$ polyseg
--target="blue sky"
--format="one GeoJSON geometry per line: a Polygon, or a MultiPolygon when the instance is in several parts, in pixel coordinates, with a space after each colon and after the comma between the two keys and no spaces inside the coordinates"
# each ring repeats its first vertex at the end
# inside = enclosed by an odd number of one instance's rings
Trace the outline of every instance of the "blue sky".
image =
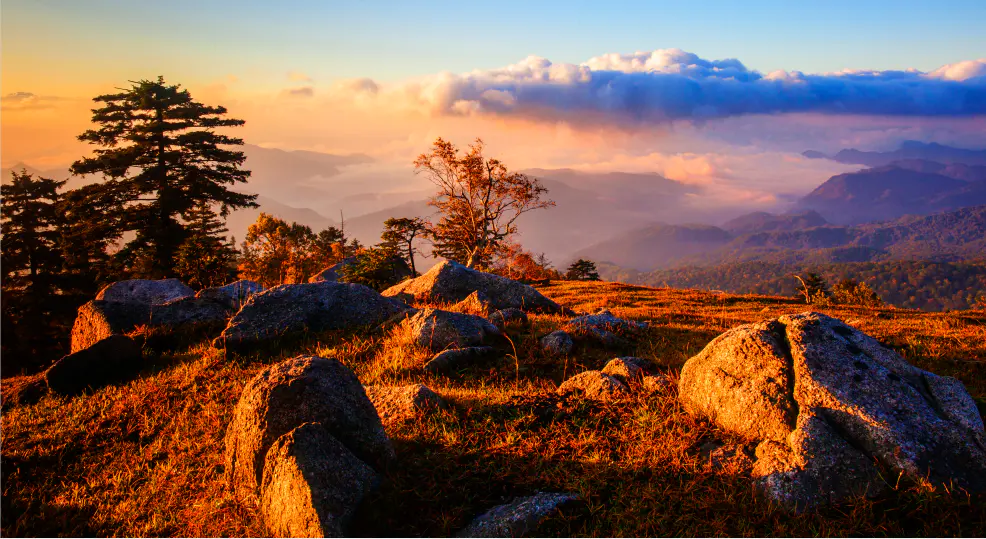
{"type": "Polygon", "coordinates": [[[2,5],[3,74],[19,84],[30,77],[44,86],[72,76],[76,82],[95,82],[173,71],[183,79],[207,80],[231,72],[253,86],[264,87],[277,72],[302,71],[320,82],[341,78],[364,77],[389,81],[446,70],[454,72],[500,67],[534,54],[559,62],[578,63],[599,54],[677,47],[709,59],[737,58],[750,68],[766,72],[779,69],[819,72],[849,68],[930,70],[944,64],[986,56],[986,1],[921,2],[902,0],[891,2],[839,1],[824,2],[726,1],[688,2],[429,2],[423,7],[411,2],[355,2],[139,1],[5,0],[2,5]]]}

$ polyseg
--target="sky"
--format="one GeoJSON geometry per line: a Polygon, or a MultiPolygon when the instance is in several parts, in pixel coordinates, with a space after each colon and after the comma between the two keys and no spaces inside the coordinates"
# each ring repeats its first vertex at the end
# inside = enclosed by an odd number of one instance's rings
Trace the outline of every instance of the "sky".
{"type": "Polygon", "coordinates": [[[89,150],[73,138],[88,127],[92,96],[160,75],[189,89],[198,101],[223,105],[248,123],[238,134],[250,143],[276,148],[367,154],[382,162],[407,164],[438,135],[462,144],[482,136],[489,149],[515,167],[570,167],[589,170],[654,171],[674,179],[722,186],[721,192],[756,197],[816,184],[834,171],[830,165],[800,159],[802,150],[889,149],[901,140],[912,139],[984,147],[986,127],[986,1],[874,1],[778,2],[765,0],[697,2],[400,2],[5,0],[0,7],[2,53],[0,159],[5,167],[21,161],[39,167],[63,167],[89,150]]]}

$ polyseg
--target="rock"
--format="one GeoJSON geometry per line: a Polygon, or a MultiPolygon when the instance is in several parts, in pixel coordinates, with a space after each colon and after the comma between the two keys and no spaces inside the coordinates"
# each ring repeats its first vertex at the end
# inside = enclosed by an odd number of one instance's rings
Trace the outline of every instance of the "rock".
{"type": "Polygon", "coordinates": [[[605,402],[625,398],[630,395],[630,391],[626,384],[616,378],[598,371],[587,371],[568,378],[557,390],[558,395],[579,395],[585,398],[605,402]]]}
{"type": "Polygon", "coordinates": [[[491,308],[491,303],[486,294],[480,291],[474,291],[464,299],[453,305],[448,309],[452,311],[486,317],[489,315],[491,308]]]}
{"type": "Polygon", "coordinates": [[[644,392],[648,394],[661,393],[666,393],[674,386],[673,382],[665,376],[645,375],[641,381],[641,386],[644,392]]]}
{"type": "Polygon", "coordinates": [[[949,483],[973,491],[986,489],[986,445],[982,420],[974,402],[959,381],[920,370],[864,333],[825,315],[809,312],[763,323],[740,326],[721,335],[683,366],[679,387],[682,404],[692,414],[710,419],[720,427],[758,443],[754,478],[769,496],[788,506],[802,509],[860,494],[872,494],[881,488],[874,460],[894,473],[926,478],[935,483],[949,483]]]}
{"type": "Polygon", "coordinates": [[[131,380],[143,366],[142,348],[130,338],[123,335],[111,335],[82,350],[72,353],[61,358],[45,371],[44,377],[48,387],[56,393],[71,395],[79,393],[87,389],[95,389],[109,384],[131,380]]]}
{"type": "Polygon", "coordinates": [[[118,302],[97,300],[89,302],[79,308],[77,317],[73,326],[71,338],[71,352],[78,352],[109,336],[126,334],[140,327],[169,327],[179,331],[202,325],[225,323],[231,313],[228,305],[208,298],[185,297],[170,302],[158,305],[130,302],[118,302]]]}
{"type": "Polygon", "coordinates": [[[522,310],[514,308],[505,308],[497,311],[488,316],[488,320],[496,326],[499,330],[504,331],[507,325],[514,323],[527,324],[528,320],[527,314],[522,310]]]}
{"type": "Polygon", "coordinates": [[[339,262],[328,267],[317,273],[310,278],[308,282],[311,283],[330,281],[334,282],[339,280],[343,275],[345,267],[349,266],[356,261],[356,257],[347,257],[339,262]]]}
{"type": "Polygon", "coordinates": [[[0,383],[0,398],[2,398],[2,403],[0,406],[4,411],[15,406],[20,406],[33,404],[38,402],[49,390],[44,378],[44,373],[38,373],[33,375],[21,377],[20,379],[12,380],[8,378],[4,379],[0,383]]]}
{"type": "Polygon", "coordinates": [[[383,386],[377,385],[365,387],[366,394],[373,404],[384,425],[388,425],[417,418],[427,413],[447,408],[447,403],[429,388],[422,384],[412,384],[404,386],[383,386]]]}
{"type": "Polygon", "coordinates": [[[632,383],[639,384],[642,380],[648,369],[652,368],[650,362],[641,358],[628,356],[612,359],[604,367],[602,371],[603,373],[614,377],[628,384],[632,383]]]}
{"type": "Polygon", "coordinates": [[[95,300],[134,303],[141,303],[151,305],[159,305],[182,298],[195,296],[195,291],[177,279],[150,280],[140,279],[134,279],[115,282],[106,286],[96,296],[95,300]]]}
{"type": "Polygon", "coordinates": [[[416,301],[434,304],[446,304],[460,302],[477,290],[488,296],[492,308],[497,310],[511,307],[530,312],[558,313],[563,311],[561,306],[546,297],[532,287],[503,277],[468,268],[460,264],[446,260],[441,262],[423,275],[396,285],[384,291],[383,296],[392,296],[399,293],[408,293],[414,296],[416,301]]]}
{"type": "Polygon", "coordinates": [[[195,296],[197,298],[206,298],[218,301],[228,306],[233,310],[238,310],[244,304],[254,295],[264,290],[260,284],[250,280],[241,280],[219,287],[206,288],[199,291],[195,296]]]}
{"type": "Polygon", "coordinates": [[[500,331],[486,319],[478,316],[428,308],[419,311],[404,322],[409,327],[415,341],[420,346],[425,347],[433,351],[439,351],[451,348],[462,348],[482,345],[491,337],[500,335],[500,331]]]}
{"type": "Polygon", "coordinates": [[[557,330],[540,339],[540,344],[543,351],[549,355],[562,356],[570,354],[574,346],[574,341],[568,333],[562,330],[557,330]]]}
{"type": "Polygon", "coordinates": [[[251,503],[257,499],[268,452],[277,439],[305,423],[320,423],[327,433],[337,440],[358,459],[379,471],[395,458],[394,451],[374,407],[356,376],[337,360],[310,356],[299,356],[264,369],[246,385],[236,406],[225,436],[225,475],[227,483],[241,500],[251,503]]]}
{"type": "Polygon", "coordinates": [[[497,506],[475,519],[455,536],[460,537],[522,537],[536,532],[538,527],[542,521],[558,512],[563,505],[579,500],[579,495],[572,493],[538,493],[533,496],[516,498],[508,504],[497,506]]]}
{"type": "Polygon", "coordinates": [[[571,320],[561,328],[576,339],[589,339],[594,340],[607,347],[623,346],[627,344],[626,339],[637,336],[649,326],[645,323],[627,320],[616,317],[604,309],[593,315],[584,315],[571,320]]]}
{"type": "Polygon", "coordinates": [[[383,297],[371,288],[361,285],[326,281],[317,283],[279,285],[256,295],[233,316],[226,328],[213,344],[217,348],[225,348],[238,351],[247,350],[264,342],[307,331],[350,330],[379,324],[414,310],[402,303],[383,297]]]}
{"type": "Polygon", "coordinates": [[[380,478],[376,471],[358,458],[344,445],[330,434],[325,426],[319,423],[305,423],[275,439],[265,456],[260,491],[260,510],[270,534],[275,537],[341,537],[362,500],[379,482],[380,478]]]}
{"type": "Polygon", "coordinates": [[[488,346],[475,346],[463,348],[445,350],[437,354],[429,361],[424,366],[425,371],[435,374],[449,374],[464,366],[491,358],[497,354],[496,348],[488,346]]]}

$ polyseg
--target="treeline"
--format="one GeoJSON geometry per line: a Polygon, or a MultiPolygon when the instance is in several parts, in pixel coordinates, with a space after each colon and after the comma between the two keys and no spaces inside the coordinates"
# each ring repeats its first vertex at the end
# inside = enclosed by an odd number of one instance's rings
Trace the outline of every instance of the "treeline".
{"type": "Polygon", "coordinates": [[[715,290],[733,293],[777,295],[801,297],[803,286],[797,277],[815,273],[831,284],[849,280],[865,283],[885,303],[899,307],[932,311],[986,308],[986,261],[964,262],[917,261],[863,262],[808,265],[771,263],[759,261],[704,267],[688,267],[642,273],[621,271],[611,266],[604,268],[603,276],[637,284],[715,290]]]}

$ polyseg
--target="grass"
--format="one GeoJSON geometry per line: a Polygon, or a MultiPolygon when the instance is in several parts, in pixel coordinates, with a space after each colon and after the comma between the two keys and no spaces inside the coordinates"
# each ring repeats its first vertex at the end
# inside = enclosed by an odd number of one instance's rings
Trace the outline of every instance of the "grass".
{"type": "MultiPolygon", "coordinates": [[[[365,384],[425,383],[451,403],[451,409],[419,420],[387,427],[400,459],[381,488],[361,505],[352,532],[368,536],[450,535],[491,506],[541,490],[579,492],[585,501],[548,522],[538,534],[566,536],[850,536],[982,536],[986,530],[986,497],[904,480],[884,495],[794,516],[758,496],[748,477],[708,467],[698,448],[710,440],[730,441],[730,435],[682,413],[675,391],[610,405],[556,398],[552,390],[569,375],[599,367],[616,355],[637,355],[654,361],[676,381],[682,364],[726,328],[807,309],[794,299],[638,287],[612,283],[562,283],[547,285],[542,292],[579,312],[608,308],[617,315],[651,322],[651,330],[630,348],[612,352],[580,344],[568,358],[548,358],[537,352],[536,339],[567,321],[561,316],[533,315],[529,327],[513,327],[502,351],[510,357],[474,366],[450,378],[428,374],[421,367],[431,354],[415,346],[400,328],[349,335],[328,333],[292,340],[275,352],[233,357],[210,349],[207,339],[181,345],[177,351],[156,351],[140,379],[72,398],[49,395],[34,405],[12,407],[2,416],[2,535],[145,536],[265,536],[255,509],[233,500],[223,485],[223,435],[245,382],[267,365],[305,352],[334,357],[351,367],[365,384]]],[[[981,405],[986,399],[986,312],[927,313],[897,309],[821,308],[887,343],[920,368],[959,378],[981,405]]]]}

